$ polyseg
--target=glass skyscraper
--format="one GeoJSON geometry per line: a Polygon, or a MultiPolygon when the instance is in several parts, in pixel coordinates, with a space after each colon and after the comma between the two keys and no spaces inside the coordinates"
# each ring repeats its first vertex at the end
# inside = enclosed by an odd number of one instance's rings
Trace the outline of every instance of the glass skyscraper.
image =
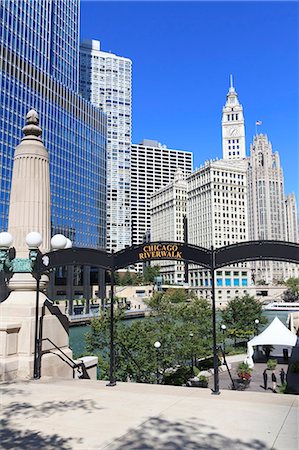
{"type": "Polygon", "coordinates": [[[14,150],[21,138],[26,114],[32,107],[38,112],[43,133],[43,141],[49,152],[50,162],[52,221],[52,234],[60,232],[68,237],[78,246],[105,248],[106,242],[106,118],[105,114],[78,95],[79,53],[79,0],[0,0],[0,98],[1,102],[0,119],[0,231],[7,229],[9,198],[14,150]]]}

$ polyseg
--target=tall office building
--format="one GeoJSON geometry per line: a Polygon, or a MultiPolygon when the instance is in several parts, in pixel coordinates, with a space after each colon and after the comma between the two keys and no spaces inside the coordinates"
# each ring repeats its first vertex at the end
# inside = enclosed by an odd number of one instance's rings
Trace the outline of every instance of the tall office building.
{"type": "MultiPolygon", "coordinates": [[[[194,172],[187,178],[188,186],[187,214],[188,222],[188,243],[208,248],[213,245],[215,248],[239,242],[248,240],[247,217],[247,189],[246,166],[243,160],[220,160],[218,161],[208,161],[199,169],[194,172]]],[[[248,292],[248,288],[251,284],[251,273],[245,263],[222,268],[216,271],[216,304],[221,307],[230,299],[237,295],[243,295],[248,292]]],[[[189,267],[189,282],[199,296],[210,297],[211,287],[210,272],[194,265],[189,267]]]]}
{"type": "Polygon", "coordinates": [[[102,109],[107,115],[107,132],[108,136],[107,143],[107,251],[120,250],[131,244],[130,184],[132,112],[132,63],[130,59],[118,56],[112,53],[101,51],[99,41],[91,40],[80,43],[80,91],[83,97],[88,100],[94,105],[102,109]]]}
{"type": "MultiPolygon", "coordinates": [[[[285,200],[283,171],[280,163],[280,159],[277,151],[273,153],[271,143],[268,139],[267,135],[259,134],[254,137],[254,140],[250,147],[250,156],[248,170],[248,189],[249,211],[249,236],[250,240],[266,239],[273,240],[288,240],[291,236],[294,240],[296,236],[297,218],[293,216],[296,211],[294,197],[287,198],[287,209],[285,200]],[[287,210],[288,213],[289,225],[287,219],[287,210]]],[[[257,280],[262,279],[269,283],[279,280],[285,279],[294,274],[294,266],[289,264],[273,261],[265,261],[261,262],[253,262],[252,265],[255,271],[255,276],[257,280]]]]}
{"type": "Polygon", "coordinates": [[[230,87],[227,96],[227,100],[222,111],[222,139],[223,159],[241,159],[246,157],[245,134],[245,126],[243,108],[239,102],[237,93],[233,85],[232,75],[230,77],[230,87]]]}
{"type": "MultiPolygon", "coordinates": [[[[150,203],[151,227],[151,241],[155,242],[160,241],[184,242],[185,234],[185,230],[184,225],[187,212],[187,182],[180,167],[175,173],[173,181],[156,192],[152,195],[150,203]]],[[[160,272],[163,277],[164,282],[172,284],[181,284],[185,282],[185,263],[178,261],[167,260],[159,262],[160,272]]]]}
{"type": "Polygon", "coordinates": [[[143,242],[145,234],[151,227],[150,204],[150,198],[156,191],[169,184],[173,180],[178,167],[185,177],[192,172],[193,158],[192,152],[180,150],[168,149],[165,145],[161,145],[158,141],[150,140],[144,140],[139,144],[132,144],[132,151],[131,156],[132,160],[131,171],[131,197],[132,219],[132,244],[139,244],[143,242]]]}
{"type": "Polygon", "coordinates": [[[0,113],[1,132],[0,137],[0,230],[7,230],[8,210],[14,150],[19,141],[26,114],[32,107],[38,112],[43,133],[43,141],[49,152],[50,164],[51,206],[52,234],[61,232],[71,239],[75,245],[105,249],[106,241],[106,115],[81,97],[77,92],[79,68],[79,0],[30,0],[0,0],[0,99],[2,107],[0,113]]]}
{"type": "Polygon", "coordinates": [[[296,198],[294,193],[287,195],[285,203],[286,205],[287,228],[287,239],[289,242],[293,242],[298,243],[299,241],[298,226],[298,218],[297,205],[296,198]]]}

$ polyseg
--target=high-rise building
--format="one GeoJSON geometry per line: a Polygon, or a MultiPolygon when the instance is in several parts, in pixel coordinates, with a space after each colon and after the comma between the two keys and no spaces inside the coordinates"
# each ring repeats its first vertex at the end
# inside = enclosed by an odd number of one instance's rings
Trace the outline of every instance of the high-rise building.
{"type": "Polygon", "coordinates": [[[168,185],[173,180],[178,167],[185,177],[192,172],[193,158],[192,152],[180,150],[168,149],[166,145],[162,145],[157,141],[144,139],[140,144],[132,144],[132,151],[131,156],[132,160],[131,171],[131,197],[132,219],[132,244],[139,244],[143,242],[145,233],[151,228],[150,203],[150,199],[153,194],[164,186],[168,185]]]}
{"type": "Polygon", "coordinates": [[[297,205],[296,198],[294,193],[290,193],[286,198],[286,206],[287,228],[287,239],[289,242],[293,242],[298,243],[299,241],[298,228],[298,220],[297,205]]]}
{"type": "MultiPolygon", "coordinates": [[[[163,241],[184,242],[185,236],[185,219],[187,211],[187,183],[181,169],[177,169],[172,182],[154,193],[151,198],[151,205],[150,209],[151,217],[151,242],[163,241]]],[[[160,268],[160,272],[163,277],[164,282],[172,284],[182,284],[185,280],[185,266],[184,262],[167,260],[159,262],[160,268]]]]}
{"type": "Polygon", "coordinates": [[[108,136],[107,143],[107,251],[120,250],[131,244],[130,184],[132,115],[132,63],[130,59],[107,52],[101,51],[99,41],[87,40],[80,44],[80,91],[83,97],[88,100],[94,105],[102,109],[107,115],[107,132],[108,136]]]}
{"type": "Polygon", "coordinates": [[[24,117],[32,107],[39,113],[44,143],[49,152],[50,164],[51,206],[52,234],[61,232],[71,239],[75,245],[105,249],[106,238],[106,115],[78,95],[79,41],[79,0],[37,0],[0,0],[0,99],[2,107],[0,113],[1,132],[0,137],[0,230],[7,230],[8,211],[14,150],[20,139],[20,131],[24,125],[24,117]]]}
{"type": "MultiPolygon", "coordinates": [[[[243,160],[217,160],[207,162],[187,178],[188,186],[187,214],[188,222],[188,243],[208,248],[212,246],[215,248],[248,240],[247,217],[247,188],[246,165],[243,160]]],[[[222,268],[216,271],[216,304],[221,307],[230,299],[237,295],[245,295],[252,282],[251,273],[245,263],[222,268]]],[[[193,265],[189,269],[189,280],[198,296],[210,297],[211,289],[211,280],[209,271],[193,265]]]]}
{"type": "Polygon", "coordinates": [[[245,134],[245,127],[243,109],[242,105],[239,102],[237,93],[233,85],[232,76],[230,78],[230,87],[227,96],[227,100],[222,111],[222,139],[223,159],[238,159],[246,157],[245,134]]]}
{"type": "MultiPolygon", "coordinates": [[[[248,193],[249,215],[249,240],[265,239],[272,240],[289,240],[289,237],[295,238],[295,229],[297,225],[297,218],[293,216],[296,211],[294,197],[289,197],[286,208],[284,189],[284,180],[283,173],[278,152],[272,152],[272,147],[271,143],[268,139],[267,135],[259,134],[254,137],[254,140],[250,147],[250,155],[248,169],[248,193]],[[287,210],[288,213],[289,225],[287,219],[287,210]]],[[[293,272],[293,265],[274,261],[258,261],[251,264],[255,272],[256,280],[264,280],[268,283],[288,278],[293,272]]]]}

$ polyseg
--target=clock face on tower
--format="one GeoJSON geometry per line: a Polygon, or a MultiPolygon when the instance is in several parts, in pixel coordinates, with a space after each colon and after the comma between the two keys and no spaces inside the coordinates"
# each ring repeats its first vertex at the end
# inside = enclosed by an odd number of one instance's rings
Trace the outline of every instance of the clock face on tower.
{"type": "Polygon", "coordinates": [[[233,127],[229,129],[229,132],[230,136],[237,136],[238,134],[238,128],[234,127],[233,127]]]}

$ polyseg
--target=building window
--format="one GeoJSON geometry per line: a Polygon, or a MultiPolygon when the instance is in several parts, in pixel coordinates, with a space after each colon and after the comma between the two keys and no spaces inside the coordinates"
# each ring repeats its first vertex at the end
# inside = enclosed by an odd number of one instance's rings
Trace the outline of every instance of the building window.
{"type": "Polygon", "coordinates": [[[229,278],[225,278],[225,286],[231,286],[231,279],[229,278]]]}
{"type": "Polygon", "coordinates": [[[234,279],[233,282],[234,286],[239,286],[240,285],[239,280],[240,279],[234,279]]]}

